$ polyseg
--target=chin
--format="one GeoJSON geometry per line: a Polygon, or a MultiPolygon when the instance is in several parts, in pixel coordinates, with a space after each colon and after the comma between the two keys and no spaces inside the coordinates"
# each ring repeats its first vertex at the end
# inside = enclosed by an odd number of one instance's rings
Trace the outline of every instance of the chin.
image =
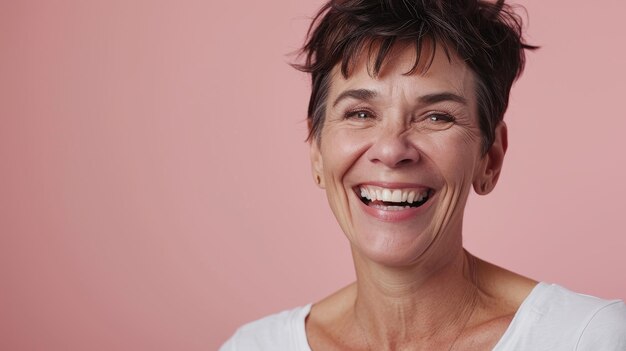
{"type": "Polygon", "coordinates": [[[412,265],[420,261],[429,248],[432,236],[424,232],[417,235],[414,234],[409,237],[400,233],[380,233],[365,235],[359,238],[360,240],[353,244],[353,248],[354,254],[365,260],[374,262],[381,265],[391,267],[404,267],[412,265]]]}

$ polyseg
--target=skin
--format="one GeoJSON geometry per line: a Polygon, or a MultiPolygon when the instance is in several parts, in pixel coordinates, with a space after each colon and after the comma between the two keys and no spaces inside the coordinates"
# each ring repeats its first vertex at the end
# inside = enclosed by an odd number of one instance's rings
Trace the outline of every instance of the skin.
{"type": "Polygon", "coordinates": [[[406,75],[415,61],[415,49],[410,45],[396,44],[379,74],[374,77],[368,71],[368,57],[357,63],[348,78],[344,78],[335,67],[332,77],[327,104],[326,118],[319,141],[311,142],[311,159],[313,174],[327,194],[329,204],[351,246],[357,277],[356,282],[315,304],[305,324],[309,343],[313,350],[445,350],[454,349],[491,350],[505,331],[518,308],[537,282],[477,259],[462,248],[462,224],[464,208],[471,188],[480,194],[488,194],[497,183],[507,146],[506,124],[497,125],[495,141],[486,154],[481,153],[481,134],[478,124],[473,72],[453,53],[449,59],[439,46],[428,70],[424,70],[429,57],[419,58],[417,73],[406,75]],[[431,188],[432,195],[426,203],[401,219],[384,217],[384,211],[375,216],[367,211],[354,189],[365,182],[380,182],[393,186],[431,188]],[[370,93],[345,93],[365,90],[370,93]]]}

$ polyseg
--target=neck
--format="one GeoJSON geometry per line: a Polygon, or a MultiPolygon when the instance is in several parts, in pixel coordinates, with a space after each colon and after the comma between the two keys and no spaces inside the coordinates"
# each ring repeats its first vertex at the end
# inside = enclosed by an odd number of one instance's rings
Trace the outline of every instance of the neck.
{"type": "Polygon", "coordinates": [[[477,292],[476,271],[474,265],[475,258],[462,249],[460,245],[457,249],[447,254],[447,261],[431,262],[425,261],[410,267],[386,267],[369,261],[361,260],[358,254],[354,256],[357,269],[357,293],[354,309],[355,322],[364,335],[369,347],[373,349],[415,349],[420,343],[424,349],[441,349],[441,345],[451,345],[462,332],[472,313],[477,302],[477,292]]]}

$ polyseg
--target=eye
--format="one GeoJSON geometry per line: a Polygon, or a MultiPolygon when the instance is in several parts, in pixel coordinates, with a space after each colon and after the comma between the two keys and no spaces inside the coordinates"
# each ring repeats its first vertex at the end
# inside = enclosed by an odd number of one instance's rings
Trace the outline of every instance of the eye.
{"type": "Polygon", "coordinates": [[[374,114],[370,111],[361,109],[362,110],[357,110],[349,111],[345,114],[345,118],[352,119],[364,120],[367,119],[374,118],[374,114]]]}
{"type": "Polygon", "coordinates": [[[452,127],[456,124],[456,118],[450,114],[444,112],[436,111],[432,111],[422,115],[413,121],[418,129],[426,131],[441,131],[446,130],[452,127]]]}
{"type": "Polygon", "coordinates": [[[446,123],[454,122],[455,118],[452,116],[448,114],[442,113],[434,113],[432,114],[431,114],[427,117],[429,121],[433,122],[446,123]]]}

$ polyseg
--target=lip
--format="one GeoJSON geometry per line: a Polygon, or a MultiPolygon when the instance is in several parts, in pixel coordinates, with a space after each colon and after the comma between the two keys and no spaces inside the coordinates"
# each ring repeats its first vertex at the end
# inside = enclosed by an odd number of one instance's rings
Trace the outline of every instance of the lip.
{"type": "Polygon", "coordinates": [[[391,189],[418,189],[416,190],[433,189],[424,185],[412,183],[394,182],[385,182],[372,181],[368,182],[364,182],[360,183],[352,188],[357,188],[362,185],[369,185],[374,186],[391,189]]]}
{"type": "Polygon", "coordinates": [[[374,218],[386,222],[397,222],[407,220],[419,215],[427,211],[437,194],[434,189],[420,184],[411,183],[387,182],[365,182],[357,184],[353,189],[353,192],[359,205],[365,213],[374,218]],[[413,207],[405,209],[389,211],[370,207],[362,202],[356,191],[361,185],[369,185],[392,189],[415,189],[420,190],[429,189],[433,192],[429,197],[427,201],[419,207],[413,207]]]}

